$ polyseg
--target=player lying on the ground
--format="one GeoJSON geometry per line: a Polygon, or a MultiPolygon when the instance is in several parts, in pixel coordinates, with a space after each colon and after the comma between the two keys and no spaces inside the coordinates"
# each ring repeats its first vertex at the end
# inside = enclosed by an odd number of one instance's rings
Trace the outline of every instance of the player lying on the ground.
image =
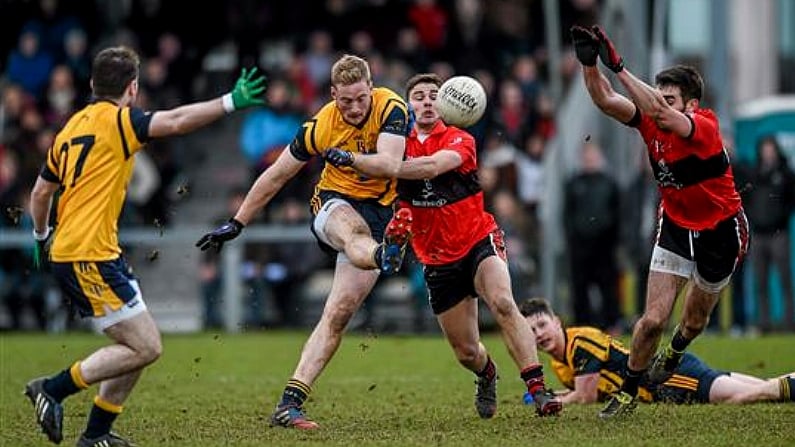
{"type": "MultiPolygon", "coordinates": [[[[559,317],[553,312],[549,303],[542,298],[530,298],[520,304],[520,310],[530,325],[535,335],[538,348],[552,357],[552,367],[559,380],[570,390],[561,396],[564,403],[591,403],[605,400],[619,389],[623,380],[621,372],[626,366],[628,351],[620,342],[601,330],[591,327],[564,327],[559,317]]],[[[651,385],[644,376],[641,380],[638,397],[641,402],[692,403],[749,403],[765,401],[795,401],[795,372],[771,379],[764,379],[739,373],[715,370],[693,354],[685,353],[681,362],[670,379],[659,385],[651,385]]]]}

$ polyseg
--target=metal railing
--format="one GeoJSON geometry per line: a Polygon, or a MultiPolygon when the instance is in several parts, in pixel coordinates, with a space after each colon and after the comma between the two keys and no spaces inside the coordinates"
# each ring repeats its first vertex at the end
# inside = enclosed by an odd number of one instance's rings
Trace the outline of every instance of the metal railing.
{"type": "MultiPolygon", "coordinates": [[[[240,237],[226,244],[221,252],[221,267],[223,271],[232,273],[223,275],[222,295],[224,322],[225,329],[229,332],[240,332],[242,325],[243,292],[239,274],[234,273],[239,271],[243,260],[243,252],[246,242],[282,243],[313,241],[313,238],[307,224],[293,226],[271,225],[255,225],[246,228],[240,237]]],[[[179,226],[161,230],[148,227],[125,228],[119,231],[120,242],[124,244],[160,246],[179,245],[193,247],[198,235],[205,233],[209,228],[204,225],[200,226],[193,225],[189,226],[179,226]]],[[[30,231],[2,228],[0,232],[0,248],[23,248],[32,246],[33,240],[30,231]]]]}

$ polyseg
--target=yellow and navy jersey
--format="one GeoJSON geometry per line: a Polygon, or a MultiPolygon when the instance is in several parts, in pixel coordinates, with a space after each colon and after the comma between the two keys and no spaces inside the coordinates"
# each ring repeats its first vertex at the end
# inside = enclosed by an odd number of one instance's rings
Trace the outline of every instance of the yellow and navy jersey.
{"type": "MultiPolygon", "coordinates": [[[[600,401],[606,400],[611,394],[619,390],[623,382],[622,373],[626,364],[629,352],[620,342],[601,330],[591,327],[573,327],[564,329],[566,342],[564,363],[552,358],[552,367],[557,377],[566,388],[574,389],[575,377],[582,375],[599,373],[598,390],[598,397],[600,401]]],[[[652,401],[652,396],[646,388],[640,388],[638,396],[641,401],[648,402],[652,401]]]]}
{"type": "MultiPolygon", "coordinates": [[[[372,93],[372,103],[366,119],[359,126],[347,124],[333,101],[327,104],[312,118],[304,123],[290,145],[290,151],[295,158],[304,161],[309,160],[311,156],[320,155],[328,148],[335,147],[359,154],[375,153],[377,141],[380,133],[390,133],[402,136],[407,134],[408,118],[407,105],[399,95],[386,88],[373,88],[372,93]]],[[[334,191],[354,200],[376,200],[383,205],[390,205],[396,198],[396,179],[370,178],[358,172],[353,167],[336,167],[327,163],[322,172],[312,200],[313,204],[319,203],[318,196],[320,191],[334,191]]]]}
{"type": "Polygon", "coordinates": [[[57,208],[57,225],[51,250],[51,258],[53,262],[103,261],[115,259],[122,253],[118,243],[118,229],[117,222],[125,199],[127,186],[132,174],[135,154],[147,141],[151,115],[136,108],[120,107],[109,101],[102,100],[91,104],[74,114],[57,135],[48,153],[40,175],[46,180],[61,184],[61,191],[57,208]]]}

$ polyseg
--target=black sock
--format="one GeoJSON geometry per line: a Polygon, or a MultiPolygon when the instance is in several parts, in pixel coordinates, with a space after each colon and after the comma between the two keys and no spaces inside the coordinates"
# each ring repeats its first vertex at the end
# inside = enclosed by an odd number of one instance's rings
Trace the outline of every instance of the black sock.
{"type": "Polygon", "coordinates": [[[68,368],[47,379],[43,385],[44,391],[59,403],[69,396],[77,393],[83,389],[76,384],[70,371],[73,368],[68,368]]]}
{"type": "Polygon", "coordinates": [[[98,396],[94,399],[94,404],[91,410],[84,436],[88,439],[94,439],[109,433],[112,425],[116,418],[121,412],[121,406],[114,405],[106,402],[98,396]]]}
{"type": "Polygon", "coordinates": [[[290,405],[301,407],[308,397],[311,392],[311,387],[296,379],[290,379],[285,387],[279,406],[290,405]]]}
{"type": "Polygon", "coordinates": [[[623,384],[622,385],[621,390],[635,397],[638,393],[639,381],[645,370],[636,371],[632,369],[627,366],[623,384]]]}
{"type": "Polygon", "coordinates": [[[490,381],[492,381],[496,375],[496,366],[493,362],[490,356],[487,356],[487,361],[485,366],[478,372],[475,374],[479,377],[485,378],[490,381]]]}
{"type": "Polygon", "coordinates": [[[542,364],[535,363],[521,370],[520,375],[522,379],[526,384],[528,391],[532,395],[539,391],[543,391],[545,388],[542,364]]]}
{"type": "Polygon", "coordinates": [[[684,352],[689,344],[690,344],[691,340],[686,339],[681,333],[681,329],[677,326],[675,333],[671,341],[671,346],[674,351],[679,353],[684,352]]]}

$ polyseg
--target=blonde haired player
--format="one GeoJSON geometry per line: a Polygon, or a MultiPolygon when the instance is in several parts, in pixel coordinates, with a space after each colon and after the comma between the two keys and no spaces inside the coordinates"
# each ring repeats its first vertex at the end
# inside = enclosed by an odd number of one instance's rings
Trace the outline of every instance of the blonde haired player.
{"type": "Polygon", "coordinates": [[[232,92],[222,97],[165,111],[145,112],[134,106],[138,91],[139,56],[126,47],[112,47],[100,51],[93,61],[91,83],[94,102],[73,115],[56,137],[31,195],[31,211],[34,223],[34,237],[37,241],[37,263],[42,262],[43,248],[51,232],[48,224],[53,195],[60,189],[57,211],[58,228],[55,232],[50,252],[51,268],[64,294],[83,317],[93,317],[98,326],[115,343],[98,350],[52,377],[35,379],[27,384],[25,392],[35,407],[37,421],[50,440],[56,444],[62,441],[63,410],[62,400],[94,384],[100,384],[86,429],[77,442],[78,447],[129,446],[129,442],[110,431],[112,423],[122,410],[122,405],[136,383],[144,367],[158,359],[162,350],[159,331],[147,309],[137,281],[122,255],[118,242],[117,222],[125,199],[126,187],[132,175],[134,156],[150,139],[186,133],[210,123],[235,110],[264,103],[259,96],[265,89],[265,79],[256,75],[256,70],[243,71],[232,92]]]}
{"type": "Polygon", "coordinates": [[[297,366],[270,418],[271,425],[304,429],[316,429],[319,425],[306,416],[303,407],[313,384],[339,347],[344,329],[373,287],[380,273],[392,274],[400,268],[410,230],[411,216],[404,211],[393,216],[392,204],[396,197],[396,175],[402,163],[408,119],[407,107],[402,98],[387,88],[373,88],[369,66],[363,58],[346,54],[332,66],[331,93],[333,99],[299,129],[294,140],[272,165],[256,180],[236,214],[229,222],[202,237],[196,244],[203,250],[212,247],[220,249],[223,243],[238,236],[245,226],[304,165],[313,156],[321,156],[327,161],[310,203],[314,218],[310,228],[325,251],[336,254],[336,264],[333,284],[320,319],[306,343],[297,366]]]}

